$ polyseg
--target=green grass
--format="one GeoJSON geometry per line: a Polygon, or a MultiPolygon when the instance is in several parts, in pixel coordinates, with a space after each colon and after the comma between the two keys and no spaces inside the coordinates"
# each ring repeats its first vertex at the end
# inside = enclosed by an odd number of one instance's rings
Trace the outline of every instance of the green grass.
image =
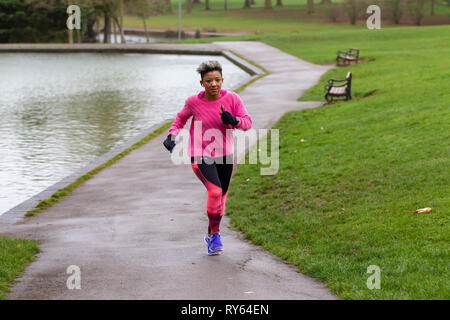
{"type": "MultiPolygon", "coordinates": [[[[354,47],[361,49],[361,57],[369,62],[349,67],[332,69],[323,76],[319,84],[307,91],[299,100],[306,101],[324,101],[324,86],[329,78],[344,78],[348,70],[353,72],[353,100],[302,111],[286,113],[273,127],[280,130],[280,169],[276,176],[260,176],[260,165],[241,165],[233,178],[226,212],[231,218],[231,225],[244,232],[246,238],[297,266],[299,270],[322,281],[340,297],[346,299],[450,299],[450,286],[448,265],[450,236],[449,224],[450,190],[449,185],[450,131],[449,92],[450,67],[450,26],[387,28],[377,30],[357,29],[243,36],[237,38],[263,41],[300,58],[319,64],[333,64],[336,50],[354,47]],[[381,290],[369,290],[366,286],[368,265],[378,265],[381,269],[381,290]],[[432,207],[431,214],[412,214],[413,209],[432,207]]],[[[204,42],[212,40],[202,39],[195,42],[204,42]]]]}
{"type": "Polygon", "coordinates": [[[6,295],[9,291],[8,287],[14,280],[18,276],[24,271],[29,262],[33,261],[35,256],[39,251],[38,246],[38,242],[34,240],[16,239],[0,238],[0,300],[6,299],[6,295]]]}
{"type": "MultiPolygon", "coordinates": [[[[291,8],[306,7],[307,0],[283,0],[283,7],[291,8]]],[[[227,6],[228,10],[237,10],[242,9],[244,4],[244,0],[227,0],[227,6]]],[[[210,10],[213,11],[224,10],[224,0],[210,0],[209,3],[210,10]]],[[[255,9],[261,9],[265,6],[264,0],[255,0],[255,4],[251,6],[250,10],[255,9]]],[[[201,0],[201,4],[197,4],[193,6],[192,11],[204,11],[205,5],[205,0],[201,0]]],[[[178,0],[172,0],[171,3],[172,11],[176,13],[178,10],[178,0]]],[[[182,0],[182,11],[186,11],[186,2],[182,0]]],[[[276,1],[272,1],[273,9],[279,9],[276,6],[276,1]]],[[[320,5],[321,0],[315,0],[316,7],[320,5]]],[[[338,2],[337,0],[332,2],[338,2]]]]}
{"type": "MultiPolygon", "coordinates": [[[[219,11],[207,12],[200,11],[182,15],[182,30],[188,29],[204,31],[213,30],[217,32],[240,32],[257,33],[280,32],[312,31],[317,30],[326,30],[330,28],[330,24],[321,22],[316,22],[306,21],[295,15],[295,12],[289,11],[282,15],[275,15],[267,16],[263,9],[253,9],[250,16],[246,10],[236,10],[228,12],[219,11]]],[[[178,15],[161,15],[152,17],[146,20],[147,28],[166,29],[174,30],[178,28],[178,15]]],[[[143,28],[142,19],[132,16],[127,16],[123,18],[125,27],[132,27],[143,28]]],[[[357,26],[352,26],[345,24],[334,24],[333,26],[338,29],[359,28],[365,27],[361,24],[357,26]]]]}
{"type": "MultiPolygon", "coordinates": [[[[200,5],[195,5],[191,13],[187,14],[185,10],[185,1],[182,2],[182,30],[191,30],[229,32],[266,33],[283,32],[327,31],[331,28],[344,29],[366,28],[365,20],[360,17],[356,26],[352,26],[348,23],[330,23],[326,7],[320,5],[320,1],[315,1],[315,10],[312,14],[308,14],[306,8],[306,0],[289,0],[283,1],[283,7],[275,7],[276,2],[272,1],[273,8],[269,10],[264,9],[264,1],[256,0],[251,9],[242,9],[244,0],[228,0],[228,10],[223,10],[223,1],[216,1],[210,0],[210,11],[204,10],[204,2],[200,5]]],[[[178,29],[178,1],[172,1],[173,12],[149,17],[146,22],[148,28],[174,30],[178,29]]],[[[435,16],[431,18],[429,6],[424,11],[425,16],[424,21],[438,21],[442,24],[444,19],[450,19],[450,7],[438,1],[435,6],[435,16]]],[[[135,16],[125,16],[124,21],[124,27],[132,27],[143,28],[142,20],[135,16]]],[[[387,11],[382,7],[382,26],[389,26],[393,24],[389,19],[387,11]]],[[[346,14],[342,11],[339,15],[340,19],[349,20],[346,14]]],[[[405,9],[404,16],[409,16],[409,12],[405,9]]]]}

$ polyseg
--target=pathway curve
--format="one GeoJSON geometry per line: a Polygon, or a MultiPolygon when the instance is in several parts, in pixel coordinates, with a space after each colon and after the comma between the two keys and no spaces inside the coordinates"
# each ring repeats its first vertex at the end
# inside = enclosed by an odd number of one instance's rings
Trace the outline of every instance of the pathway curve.
{"type": "MultiPolygon", "coordinates": [[[[225,216],[221,225],[221,232],[225,250],[221,256],[208,256],[203,238],[208,222],[205,212],[207,192],[192,172],[190,165],[174,165],[170,160],[170,154],[161,146],[167,131],[125,156],[113,165],[104,169],[74,190],[72,194],[35,216],[11,225],[0,219],[0,235],[38,239],[42,251],[14,285],[7,299],[274,299],[337,299],[334,295],[319,282],[298,272],[296,268],[243,239],[242,234],[227,228],[230,219],[225,216]],[[66,286],[67,277],[66,270],[72,264],[81,268],[81,290],[68,290],[66,286]]],[[[287,111],[316,107],[322,104],[317,102],[296,102],[297,98],[308,88],[316,84],[328,67],[313,65],[260,42],[216,42],[211,46],[232,50],[266,68],[271,74],[251,84],[240,94],[253,120],[254,128],[269,128],[287,111]]]]}

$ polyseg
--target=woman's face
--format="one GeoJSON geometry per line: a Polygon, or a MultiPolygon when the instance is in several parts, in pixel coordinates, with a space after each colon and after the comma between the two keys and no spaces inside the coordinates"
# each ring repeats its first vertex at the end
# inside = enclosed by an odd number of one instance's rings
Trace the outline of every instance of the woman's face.
{"type": "Polygon", "coordinates": [[[204,86],[206,93],[209,97],[215,97],[220,96],[220,91],[222,86],[223,80],[222,76],[220,72],[221,71],[210,71],[204,75],[202,80],[200,82],[202,86],[204,86]]]}

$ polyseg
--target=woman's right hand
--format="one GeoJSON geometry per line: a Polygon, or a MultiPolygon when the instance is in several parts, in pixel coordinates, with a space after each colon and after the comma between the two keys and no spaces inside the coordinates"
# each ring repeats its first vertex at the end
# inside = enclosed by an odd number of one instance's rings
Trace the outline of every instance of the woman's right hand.
{"type": "Polygon", "coordinates": [[[169,134],[166,139],[163,143],[163,144],[166,148],[168,151],[172,152],[172,151],[176,144],[175,145],[174,139],[175,141],[175,136],[169,134]]]}

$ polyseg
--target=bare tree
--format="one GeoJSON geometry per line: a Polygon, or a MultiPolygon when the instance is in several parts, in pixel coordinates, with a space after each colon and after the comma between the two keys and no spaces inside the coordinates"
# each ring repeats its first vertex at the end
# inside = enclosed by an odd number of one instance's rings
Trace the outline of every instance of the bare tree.
{"type": "Polygon", "coordinates": [[[117,36],[117,24],[114,19],[112,22],[113,31],[114,39],[114,43],[118,43],[117,36]]]}
{"type": "Polygon", "coordinates": [[[186,11],[187,13],[191,13],[193,5],[192,0],[186,0],[186,11]]]}
{"type": "Polygon", "coordinates": [[[422,20],[423,20],[424,14],[425,0],[407,0],[407,3],[408,9],[413,18],[416,25],[420,25],[422,20]]]}
{"type": "Polygon", "coordinates": [[[358,17],[363,10],[361,10],[365,7],[364,1],[356,0],[344,0],[346,1],[342,3],[343,9],[346,12],[350,19],[350,23],[354,25],[356,24],[356,21],[358,17]]]}
{"type": "MultiPolygon", "coordinates": [[[[68,42],[69,44],[73,44],[73,30],[69,29],[68,30],[68,42]]],[[[70,0],[68,0],[68,6],[71,6],[72,5],[72,1],[70,0]]]]}
{"type": "Polygon", "coordinates": [[[119,14],[118,12],[119,18],[118,25],[121,38],[121,42],[122,44],[126,43],[123,27],[123,16],[124,6],[124,2],[123,0],[119,0],[119,14]]]}
{"type": "Polygon", "coordinates": [[[338,4],[329,2],[331,3],[326,5],[326,13],[329,19],[333,22],[337,22],[337,19],[339,16],[340,11],[339,8],[338,4]]]}
{"type": "Polygon", "coordinates": [[[150,40],[150,39],[147,27],[146,21],[148,17],[158,11],[159,4],[155,1],[143,0],[134,0],[130,3],[129,7],[133,13],[138,15],[142,20],[146,36],[146,40],[148,44],[150,40]]]}
{"type": "Polygon", "coordinates": [[[307,0],[307,10],[308,14],[310,14],[314,12],[314,0],[307,0]]]}
{"type": "Polygon", "coordinates": [[[402,16],[403,14],[404,1],[402,0],[384,0],[382,3],[385,8],[387,9],[388,15],[391,18],[395,24],[399,24],[402,16]]]}

